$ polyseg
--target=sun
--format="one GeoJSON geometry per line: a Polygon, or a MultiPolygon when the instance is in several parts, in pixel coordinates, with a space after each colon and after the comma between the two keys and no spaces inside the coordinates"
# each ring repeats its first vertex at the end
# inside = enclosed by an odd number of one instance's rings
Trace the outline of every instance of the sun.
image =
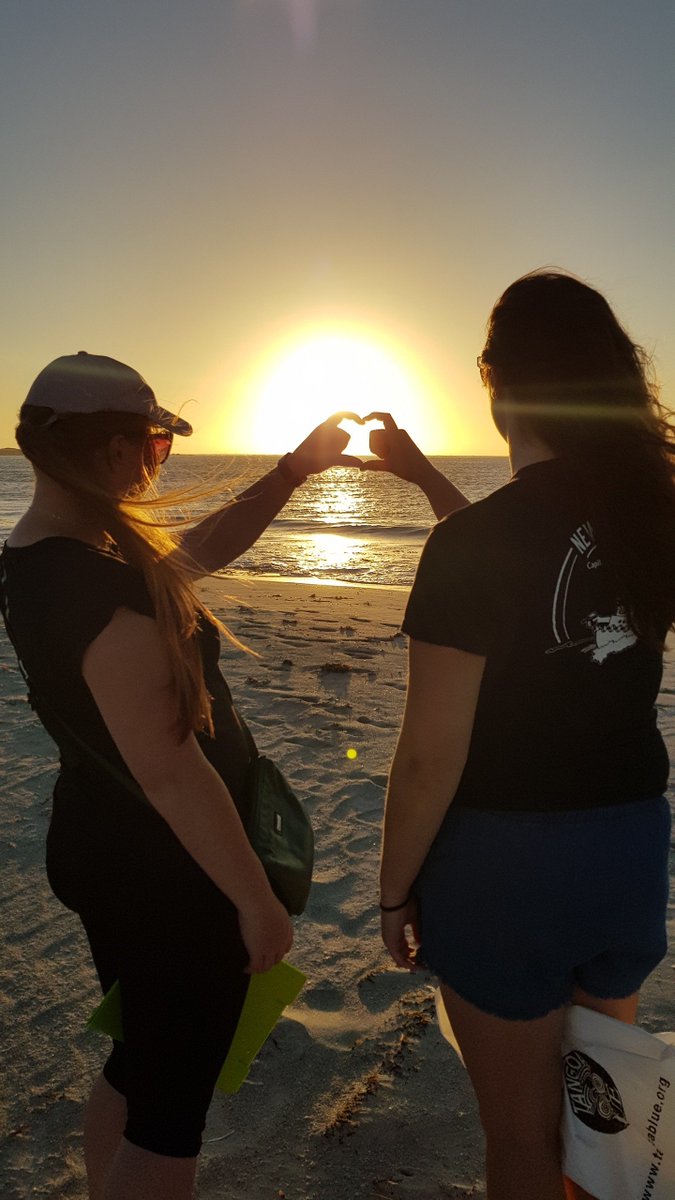
{"type": "MultiPolygon", "coordinates": [[[[400,426],[406,428],[416,440],[424,442],[428,429],[428,395],[421,375],[383,344],[367,338],[341,332],[320,332],[302,337],[277,349],[261,366],[248,390],[247,403],[249,438],[256,452],[274,454],[293,448],[320,422],[335,412],[345,410],[364,416],[373,411],[390,411],[400,426]]],[[[352,435],[349,452],[359,455],[368,454],[368,429],[353,424],[346,426],[352,435]]]]}

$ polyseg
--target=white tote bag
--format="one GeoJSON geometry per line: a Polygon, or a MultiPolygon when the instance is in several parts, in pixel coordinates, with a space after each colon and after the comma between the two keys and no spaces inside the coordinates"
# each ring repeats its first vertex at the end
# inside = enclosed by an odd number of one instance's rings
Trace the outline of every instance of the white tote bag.
{"type": "MultiPolygon", "coordinates": [[[[569,1006],[565,1025],[562,1048],[564,1085],[562,1125],[563,1173],[599,1200],[675,1200],[675,1032],[656,1035],[579,1006],[569,1006]]],[[[440,1032],[462,1058],[439,992],[435,993],[440,1032]]]]}
{"type": "Polygon", "coordinates": [[[600,1200],[675,1200],[675,1033],[652,1035],[636,1026],[632,1026],[580,1006],[570,1006],[566,1020],[563,1045],[564,1100],[562,1126],[564,1173],[600,1200]]]}

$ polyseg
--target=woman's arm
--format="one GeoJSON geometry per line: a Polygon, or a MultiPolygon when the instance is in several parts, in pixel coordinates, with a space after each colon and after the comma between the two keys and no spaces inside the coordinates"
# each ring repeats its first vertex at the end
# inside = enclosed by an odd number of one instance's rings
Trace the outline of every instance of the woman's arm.
{"type": "Polygon", "coordinates": [[[425,494],[438,521],[461,507],[466,507],[470,502],[457,487],[433,466],[405,430],[399,429],[389,413],[378,412],[369,414],[364,420],[381,420],[385,429],[374,429],[370,435],[370,450],[379,457],[364,462],[364,469],[374,471],[388,471],[409,482],[416,484],[425,494]]]}
{"type": "Polygon", "coordinates": [[[410,639],[408,687],[404,719],[390,774],[386,803],[380,877],[381,903],[384,907],[403,906],[392,913],[382,913],[382,929],[385,943],[397,965],[410,967],[412,952],[404,931],[414,918],[413,906],[405,902],[457,789],[467,758],[479,692],[486,659],[482,656],[451,648],[410,639]]]}
{"type": "Polygon", "coordinates": [[[273,893],[259,859],[251,847],[233,801],[225,785],[204,756],[194,736],[178,742],[175,729],[177,707],[165,647],[154,620],[127,609],[118,609],[108,625],[87,648],[83,662],[83,675],[107,727],[134,779],[194,860],[239,910],[240,928],[250,956],[249,971],[265,971],[285,954],[292,942],[292,927],[286,912],[273,893]]]}
{"type": "Polygon", "coordinates": [[[319,473],[333,466],[363,467],[360,459],[342,453],[349,441],[349,434],[339,427],[339,421],[347,418],[363,423],[356,414],[342,412],[333,415],[312,431],[296,450],[286,456],[282,473],[277,466],[227,505],[202,520],[184,535],[180,547],[188,556],[195,575],[209,574],[233,561],[251,547],[287,502],[296,486],[309,475],[319,473]]]}

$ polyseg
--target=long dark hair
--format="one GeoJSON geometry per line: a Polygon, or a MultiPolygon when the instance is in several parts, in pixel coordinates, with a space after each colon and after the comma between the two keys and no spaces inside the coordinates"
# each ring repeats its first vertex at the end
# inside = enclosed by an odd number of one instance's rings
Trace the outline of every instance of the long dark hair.
{"type": "MultiPolygon", "coordinates": [[[[126,562],[142,572],[155,609],[155,617],[167,649],[177,697],[176,729],[181,739],[203,729],[213,734],[211,699],[206,688],[196,635],[201,615],[216,621],[193,591],[191,562],[181,555],[171,520],[160,521],[157,512],[214,492],[172,492],[163,496],[153,495],[151,456],[146,459],[146,478],[137,495],[118,498],[109,494],[96,479],[96,452],[105,448],[116,434],[144,443],[153,427],[145,416],[126,413],[73,414],[50,422],[51,410],[23,404],[15,439],[26,458],[39,470],[50,477],[74,497],[116,544],[126,562]]],[[[234,643],[239,644],[219,621],[214,622],[234,643]]]]}
{"type": "Polygon", "coordinates": [[[675,430],[659,400],[648,354],[632,341],[601,294],[577,278],[557,270],[540,270],[520,278],[503,293],[491,313],[481,364],[482,377],[491,394],[498,421],[501,403],[567,465],[585,505],[604,561],[613,574],[618,595],[636,631],[644,637],[662,640],[675,619],[675,430]]]}

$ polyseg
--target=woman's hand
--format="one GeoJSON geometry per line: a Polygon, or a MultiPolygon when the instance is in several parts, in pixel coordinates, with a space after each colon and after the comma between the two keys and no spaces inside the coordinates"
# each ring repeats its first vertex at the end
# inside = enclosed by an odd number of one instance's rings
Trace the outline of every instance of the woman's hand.
{"type": "Polygon", "coordinates": [[[393,960],[398,966],[411,971],[416,971],[416,956],[419,943],[417,901],[412,897],[404,907],[393,912],[381,912],[381,930],[383,941],[393,960]]]}
{"type": "Polygon", "coordinates": [[[380,420],[385,428],[371,430],[369,441],[371,451],[379,457],[363,462],[363,469],[369,471],[388,471],[400,478],[416,485],[424,492],[438,521],[470,502],[427,458],[405,430],[398,428],[391,414],[386,412],[374,412],[365,417],[363,421],[380,420]]]}
{"type": "Polygon", "coordinates": [[[282,960],[291,947],[293,940],[293,927],[286,910],[269,888],[269,895],[254,905],[248,905],[238,913],[241,935],[249,955],[249,963],[245,972],[250,974],[263,973],[282,960]]]}
{"type": "Polygon", "coordinates": [[[338,425],[341,420],[348,419],[364,425],[364,419],[352,412],[340,412],[332,415],[313,430],[308,436],[291,454],[287,461],[291,471],[299,478],[312,474],[319,473],[333,466],[352,467],[362,468],[364,464],[359,458],[342,453],[350,439],[350,435],[338,425]]]}
{"type": "Polygon", "coordinates": [[[366,417],[364,421],[380,420],[385,428],[371,430],[369,441],[371,451],[378,456],[375,460],[365,461],[364,470],[379,471],[388,471],[402,479],[421,486],[433,468],[430,462],[405,430],[399,428],[389,412],[373,412],[366,417]]]}

